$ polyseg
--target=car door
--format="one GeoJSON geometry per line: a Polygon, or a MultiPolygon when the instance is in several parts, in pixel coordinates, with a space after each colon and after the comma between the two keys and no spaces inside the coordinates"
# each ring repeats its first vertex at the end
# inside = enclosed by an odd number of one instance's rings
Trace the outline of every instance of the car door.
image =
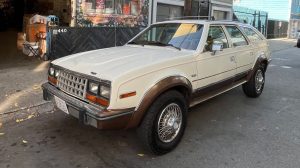
{"type": "Polygon", "coordinates": [[[239,75],[240,74],[244,74],[251,69],[253,65],[254,57],[253,46],[250,45],[246,38],[240,30],[236,25],[225,25],[226,32],[230,38],[232,44],[232,48],[235,54],[236,61],[237,67],[236,73],[239,75]]]}
{"type": "Polygon", "coordinates": [[[198,90],[204,89],[206,88],[217,89],[222,86],[231,84],[236,73],[235,53],[232,51],[231,46],[227,37],[225,33],[223,25],[211,25],[209,28],[206,44],[202,53],[198,55],[197,60],[197,71],[198,69],[197,86],[198,90]],[[223,47],[222,51],[218,51],[215,53],[211,52],[211,47],[214,42],[222,43],[223,47]]]}

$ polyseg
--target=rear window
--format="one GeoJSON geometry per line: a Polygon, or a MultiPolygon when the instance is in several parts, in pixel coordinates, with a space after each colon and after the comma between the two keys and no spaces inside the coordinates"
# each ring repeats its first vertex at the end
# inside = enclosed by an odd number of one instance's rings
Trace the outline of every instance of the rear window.
{"type": "Polygon", "coordinates": [[[262,40],[262,38],[252,29],[248,27],[241,27],[244,31],[249,40],[253,42],[256,41],[262,40]]]}

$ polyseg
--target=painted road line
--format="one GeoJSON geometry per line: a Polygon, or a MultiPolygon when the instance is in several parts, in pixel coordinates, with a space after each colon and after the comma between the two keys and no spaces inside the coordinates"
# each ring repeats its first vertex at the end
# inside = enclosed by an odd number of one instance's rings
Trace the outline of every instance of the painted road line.
{"type": "Polygon", "coordinates": [[[292,68],[293,67],[287,66],[280,66],[281,68],[288,69],[292,68]]]}
{"type": "Polygon", "coordinates": [[[282,58],[273,58],[274,60],[287,61],[290,59],[282,58]]]}

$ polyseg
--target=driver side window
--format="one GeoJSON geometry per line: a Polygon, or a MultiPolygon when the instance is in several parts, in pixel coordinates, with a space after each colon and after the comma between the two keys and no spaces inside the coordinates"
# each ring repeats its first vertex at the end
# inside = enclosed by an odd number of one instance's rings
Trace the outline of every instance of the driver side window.
{"type": "Polygon", "coordinates": [[[229,47],[228,42],[228,41],[224,32],[221,26],[210,26],[208,34],[208,36],[205,47],[204,52],[211,51],[212,45],[215,42],[222,43],[223,45],[223,49],[227,48],[229,47]]]}

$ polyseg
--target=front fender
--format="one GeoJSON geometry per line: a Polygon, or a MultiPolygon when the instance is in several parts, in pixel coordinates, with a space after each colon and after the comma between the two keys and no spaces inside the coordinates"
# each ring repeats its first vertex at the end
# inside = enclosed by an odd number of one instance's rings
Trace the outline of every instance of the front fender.
{"type": "Polygon", "coordinates": [[[173,88],[179,88],[186,89],[187,93],[186,98],[188,103],[190,96],[192,92],[192,87],[191,83],[186,77],[180,76],[171,76],[163,79],[162,79],[156,83],[150,88],[147,91],[144,95],[139,104],[136,108],[134,113],[127,127],[131,128],[135,127],[139,125],[148,109],[158,96],[159,96],[163,93],[173,88]]]}

